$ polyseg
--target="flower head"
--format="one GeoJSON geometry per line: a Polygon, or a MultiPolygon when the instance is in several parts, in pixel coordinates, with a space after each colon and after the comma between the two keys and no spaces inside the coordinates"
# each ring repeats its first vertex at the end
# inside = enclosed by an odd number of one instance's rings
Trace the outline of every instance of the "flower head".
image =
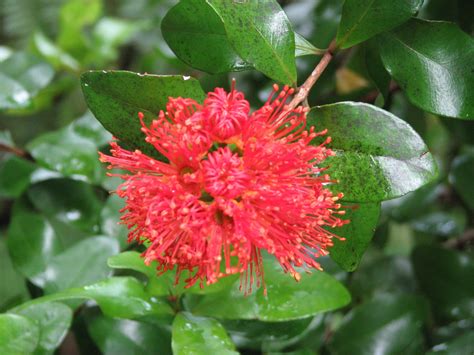
{"type": "Polygon", "coordinates": [[[263,280],[262,249],[274,255],[284,270],[297,280],[301,277],[294,267],[320,268],[315,258],[326,254],[334,236],[323,227],[339,227],[348,222],[339,218],[343,213],[338,202],[343,194],[333,195],[326,186],[332,182],[321,165],[325,158],[335,154],[325,146],[330,142],[330,138],[317,145],[311,144],[315,137],[325,135],[327,131],[315,132],[313,127],[306,129],[307,108],[299,107],[291,110],[284,104],[294,91],[286,87],[279,93],[276,85],[272,94],[263,107],[252,113],[243,94],[232,88],[230,94],[219,88],[209,94],[202,105],[190,99],[170,98],[167,106],[149,126],[145,124],[143,114],[138,113],[146,141],[167,159],[165,163],[137,151],[124,150],[116,141],[111,143],[111,156],[101,154],[101,161],[109,163],[109,168],[125,169],[130,173],[120,176],[125,180],[116,193],[127,201],[121,219],[129,228],[129,241],[149,241],[150,245],[144,253],[145,262],[157,261],[160,273],[177,267],[177,281],[183,271],[189,271],[191,276],[186,280],[188,287],[195,283],[210,284],[227,275],[241,273],[242,287],[249,292],[255,279],[258,287],[263,280]]]}

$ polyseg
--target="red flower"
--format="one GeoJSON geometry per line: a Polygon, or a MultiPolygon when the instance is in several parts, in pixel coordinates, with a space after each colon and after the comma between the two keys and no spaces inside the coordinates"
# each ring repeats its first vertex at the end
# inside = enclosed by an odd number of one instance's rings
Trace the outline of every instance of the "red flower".
{"type": "Polygon", "coordinates": [[[331,141],[329,137],[321,145],[309,145],[314,138],[326,134],[326,130],[316,133],[313,127],[305,131],[307,109],[302,107],[288,111],[285,103],[294,90],[286,88],[274,98],[279,88],[275,85],[273,94],[262,108],[250,114],[249,104],[241,93],[233,89],[229,94],[219,88],[209,94],[203,105],[189,99],[170,99],[164,112],[147,127],[143,120],[143,114],[138,113],[146,140],[169,161],[161,162],[138,151],[131,152],[112,142],[111,156],[101,154],[101,161],[109,163],[109,168],[127,169],[131,174],[120,176],[125,180],[116,193],[127,201],[122,220],[130,230],[129,241],[149,241],[150,245],[144,254],[145,262],[158,261],[158,271],[164,272],[177,266],[177,282],[183,270],[191,271],[186,286],[190,286],[197,282],[210,284],[227,275],[240,273],[245,292],[250,292],[255,277],[258,286],[263,282],[262,249],[275,256],[284,270],[299,280],[295,266],[321,269],[315,258],[326,254],[334,236],[324,226],[336,227],[345,224],[338,216],[344,214],[337,202],[343,194],[335,196],[325,187],[331,181],[320,164],[334,152],[324,146],[331,141]]]}

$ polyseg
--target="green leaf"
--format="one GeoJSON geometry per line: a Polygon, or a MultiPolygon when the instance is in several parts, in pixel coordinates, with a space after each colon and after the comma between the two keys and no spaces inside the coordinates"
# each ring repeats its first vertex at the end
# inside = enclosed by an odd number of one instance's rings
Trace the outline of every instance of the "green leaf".
{"type": "Polygon", "coordinates": [[[88,331],[94,341],[104,355],[129,354],[140,354],[153,355],[157,354],[164,355],[171,355],[171,337],[168,330],[162,329],[156,325],[137,321],[121,319],[113,319],[100,316],[93,319],[88,325],[88,331]]]}
{"type": "Polygon", "coordinates": [[[313,45],[301,35],[297,33],[295,33],[295,56],[298,57],[308,55],[320,55],[324,54],[324,50],[317,48],[313,45]]]}
{"type": "Polygon", "coordinates": [[[236,281],[232,286],[222,291],[196,297],[189,297],[189,304],[191,311],[195,314],[216,317],[226,319],[258,319],[264,321],[285,321],[303,318],[340,308],[350,303],[350,295],[343,285],[326,273],[315,271],[310,274],[302,274],[300,282],[296,282],[291,276],[283,272],[280,265],[269,260],[264,260],[265,279],[268,295],[264,296],[262,288],[252,294],[245,296],[243,291],[239,291],[240,280],[236,281]]]}
{"type": "Polygon", "coordinates": [[[163,19],[161,26],[163,36],[166,41],[177,57],[187,64],[194,68],[202,70],[209,73],[222,73],[253,68],[252,66],[241,59],[232,47],[227,37],[223,22],[214,10],[207,2],[199,0],[187,0],[180,2],[172,8],[163,19]]]}
{"type": "Polygon", "coordinates": [[[32,353],[38,345],[40,333],[38,328],[33,321],[25,317],[13,314],[0,314],[0,354],[16,355],[20,355],[32,353]]]}
{"type": "Polygon", "coordinates": [[[47,353],[54,351],[61,343],[66,335],[72,321],[72,310],[67,306],[63,304],[55,302],[49,302],[40,304],[32,305],[23,309],[16,314],[26,317],[34,322],[40,330],[40,336],[37,351],[43,351],[47,353]]]}
{"type": "Polygon", "coordinates": [[[97,184],[101,182],[105,175],[104,169],[98,158],[97,147],[94,142],[89,139],[77,134],[74,130],[74,126],[70,125],[60,130],[53,132],[49,132],[39,136],[27,145],[27,149],[35,159],[37,163],[47,168],[58,172],[65,176],[76,178],[80,178],[85,177],[89,182],[97,184]]]}
{"type": "Polygon", "coordinates": [[[414,19],[393,31],[382,35],[379,40],[380,50],[384,66],[405,92],[411,103],[422,109],[439,115],[464,119],[474,119],[474,73],[470,68],[474,59],[474,40],[455,25],[450,23],[425,21],[414,19]]]}
{"type": "Polygon", "coordinates": [[[415,218],[410,222],[410,226],[416,231],[417,231],[429,234],[447,237],[460,235],[465,230],[467,222],[467,216],[465,210],[459,207],[455,207],[445,211],[441,210],[430,211],[419,217],[415,218]]]}
{"type": "Polygon", "coordinates": [[[147,123],[156,118],[160,110],[165,110],[169,97],[185,97],[194,99],[201,103],[204,99],[205,95],[196,79],[182,76],[161,76],[142,74],[124,71],[91,71],[84,73],[81,77],[82,89],[89,108],[106,129],[123,142],[127,144],[130,149],[138,149],[151,156],[159,157],[159,154],[153,146],[145,142],[145,137],[141,130],[141,126],[137,116],[139,112],[143,112],[147,123]]]}
{"type": "Polygon", "coordinates": [[[64,252],[53,257],[49,262],[42,275],[46,293],[50,293],[69,288],[83,286],[103,279],[110,275],[110,270],[107,265],[107,258],[119,252],[119,246],[117,241],[109,237],[100,236],[86,239],[65,250],[64,252]]]}
{"type": "Polygon", "coordinates": [[[148,277],[152,277],[156,276],[156,269],[153,264],[149,266],[144,263],[144,259],[142,258],[140,253],[135,251],[126,251],[113,256],[108,259],[108,266],[112,268],[123,269],[128,269],[136,271],[142,273],[148,277]]]}
{"type": "Polygon", "coordinates": [[[38,31],[33,34],[32,41],[32,45],[33,49],[38,55],[42,57],[50,63],[56,70],[64,69],[76,72],[80,69],[80,65],[77,60],[67,53],[60,48],[41,32],[38,31]]]}
{"type": "Polygon", "coordinates": [[[13,155],[0,162],[0,197],[19,197],[23,191],[26,190],[30,183],[31,176],[37,168],[35,164],[25,159],[13,155]]]}
{"type": "Polygon", "coordinates": [[[100,148],[104,146],[112,140],[112,135],[103,128],[103,127],[96,119],[90,111],[87,111],[84,115],[80,117],[71,123],[69,127],[72,132],[77,135],[94,143],[97,148],[100,148]]]}
{"type": "Polygon", "coordinates": [[[388,99],[389,89],[390,89],[391,77],[389,73],[386,70],[381,59],[377,43],[378,42],[374,39],[365,43],[365,65],[370,78],[382,95],[385,101],[388,99]]]}
{"type": "Polygon", "coordinates": [[[52,81],[54,74],[54,70],[49,64],[30,54],[18,52],[12,55],[0,63],[0,112],[4,110],[23,109],[28,108],[33,105],[33,100],[39,93],[43,89],[52,81]]]}
{"type": "Polygon", "coordinates": [[[14,268],[6,246],[5,238],[0,237],[0,281],[1,279],[0,288],[0,312],[5,309],[9,308],[28,299],[29,295],[24,279],[14,268]]]}
{"type": "Polygon", "coordinates": [[[275,0],[261,1],[253,0],[241,2],[213,0],[206,1],[211,5],[223,21],[228,40],[243,60],[252,64],[258,70],[270,78],[289,85],[296,85],[295,44],[294,34],[287,16],[275,0]],[[244,34],[241,29],[245,29],[244,34]]]}
{"type": "Polygon", "coordinates": [[[350,220],[350,223],[340,228],[331,231],[341,237],[345,237],[345,241],[341,241],[333,237],[334,246],[330,250],[330,255],[333,260],[346,271],[354,271],[358,266],[366,249],[369,245],[377,225],[380,213],[380,203],[371,203],[369,204],[362,204],[349,206],[345,209],[346,213],[344,219],[350,220]]]}
{"type": "Polygon", "coordinates": [[[376,202],[394,198],[415,190],[425,184],[435,179],[437,175],[437,170],[435,162],[424,142],[414,130],[405,122],[388,112],[368,104],[349,102],[343,102],[313,108],[308,117],[308,124],[321,129],[326,128],[333,141],[328,145],[337,155],[328,159],[325,163],[330,168],[326,171],[332,178],[340,181],[334,186],[336,190],[344,192],[345,201],[356,202],[376,202]]]}
{"type": "Polygon", "coordinates": [[[427,352],[427,355],[447,355],[451,354],[462,355],[472,355],[472,346],[474,343],[474,330],[466,333],[447,343],[439,344],[434,347],[431,352],[427,352]]]}
{"type": "Polygon", "coordinates": [[[76,299],[92,299],[97,302],[103,313],[109,317],[126,318],[137,318],[148,315],[163,316],[168,316],[173,312],[170,306],[162,300],[149,296],[144,289],[144,285],[136,279],[131,277],[112,277],[98,283],[78,288],[72,288],[67,290],[61,291],[29,301],[11,310],[13,312],[19,312],[32,305],[41,304],[46,302],[76,299]]]}
{"type": "Polygon", "coordinates": [[[31,186],[27,193],[29,198],[34,206],[48,217],[52,217],[86,232],[96,234],[99,230],[99,220],[102,203],[98,198],[92,186],[84,182],[68,179],[54,179],[41,182],[31,186]]]}
{"type": "Polygon", "coordinates": [[[416,275],[422,290],[432,303],[435,314],[442,318],[453,319],[464,319],[474,316],[474,283],[469,282],[474,274],[474,260],[470,254],[457,252],[432,246],[421,246],[416,249],[412,255],[412,259],[416,275]]]}
{"type": "Polygon", "coordinates": [[[337,354],[351,354],[355,355],[364,354],[419,354],[423,352],[423,337],[421,331],[422,325],[427,316],[425,304],[423,299],[410,296],[387,296],[380,297],[356,307],[345,317],[342,324],[334,335],[330,344],[330,349],[337,354]]]}
{"type": "Polygon", "coordinates": [[[366,40],[380,33],[391,29],[410,19],[418,11],[424,0],[406,0],[402,1],[382,0],[346,0],[343,7],[341,20],[337,34],[337,44],[342,48],[348,48],[366,40]]]}
{"type": "Polygon", "coordinates": [[[469,207],[470,209],[474,211],[474,183],[473,185],[474,177],[474,149],[470,149],[455,158],[452,163],[451,170],[449,177],[450,181],[454,187],[456,191],[462,199],[469,207]]]}
{"type": "Polygon", "coordinates": [[[173,322],[172,337],[172,344],[173,354],[178,355],[182,355],[193,354],[197,355],[218,354],[240,354],[235,350],[235,346],[227,334],[223,326],[216,320],[208,318],[194,316],[189,313],[179,313],[175,318],[173,322]]]}
{"type": "Polygon", "coordinates": [[[381,294],[408,294],[415,293],[417,286],[413,269],[410,261],[407,257],[397,256],[382,256],[368,262],[364,263],[365,259],[357,271],[352,276],[349,287],[354,300],[369,300],[381,294]]]}

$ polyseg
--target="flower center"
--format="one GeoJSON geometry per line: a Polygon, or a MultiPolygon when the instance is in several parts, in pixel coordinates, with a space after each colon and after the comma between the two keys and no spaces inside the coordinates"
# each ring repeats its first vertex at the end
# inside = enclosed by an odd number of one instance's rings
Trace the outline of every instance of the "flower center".
{"type": "Polygon", "coordinates": [[[214,152],[209,153],[207,160],[203,161],[203,170],[205,191],[215,198],[218,197],[222,197],[232,199],[239,196],[247,187],[249,179],[243,168],[243,164],[242,159],[239,155],[232,152],[229,147],[219,148],[214,152]]]}

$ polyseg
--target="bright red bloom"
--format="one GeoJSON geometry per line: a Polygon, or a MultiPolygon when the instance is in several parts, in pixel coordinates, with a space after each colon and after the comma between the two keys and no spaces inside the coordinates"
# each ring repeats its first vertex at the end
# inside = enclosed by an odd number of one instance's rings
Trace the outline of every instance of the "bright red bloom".
{"type": "Polygon", "coordinates": [[[101,161],[109,163],[109,168],[127,169],[131,174],[120,176],[126,181],[116,190],[119,196],[127,200],[122,219],[129,229],[129,241],[149,241],[150,245],[144,254],[145,262],[158,261],[158,271],[164,272],[177,266],[177,280],[184,269],[192,274],[186,281],[189,287],[196,282],[210,284],[227,275],[240,273],[244,289],[249,292],[256,276],[258,286],[263,279],[262,249],[275,256],[284,270],[299,281],[300,275],[295,271],[296,266],[321,269],[315,258],[326,254],[334,236],[323,226],[338,227],[347,222],[337,217],[343,213],[338,202],[342,194],[335,196],[325,186],[332,182],[320,165],[325,158],[334,154],[326,145],[330,139],[319,145],[309,145],[315,137],[325,135],[327,130],[317,133],[312,128],[305,130],[307,108],[300,107],[288,111],[285,103],[294,90],[286,88],[273,99],[279,87],[275,86],[275,91],[263,107],[252,113],[243,94],[233,89],[229,94],[219,88],[209,94],[203,105],[189,99],[170,99],[164,112],[147,127],[143,120],[143,114],[139,114],[146,141],[167,159],[166,163],[154,159],[138,151],[130,152],[112,142],[111,156],[101,154],[101,161]]]}

